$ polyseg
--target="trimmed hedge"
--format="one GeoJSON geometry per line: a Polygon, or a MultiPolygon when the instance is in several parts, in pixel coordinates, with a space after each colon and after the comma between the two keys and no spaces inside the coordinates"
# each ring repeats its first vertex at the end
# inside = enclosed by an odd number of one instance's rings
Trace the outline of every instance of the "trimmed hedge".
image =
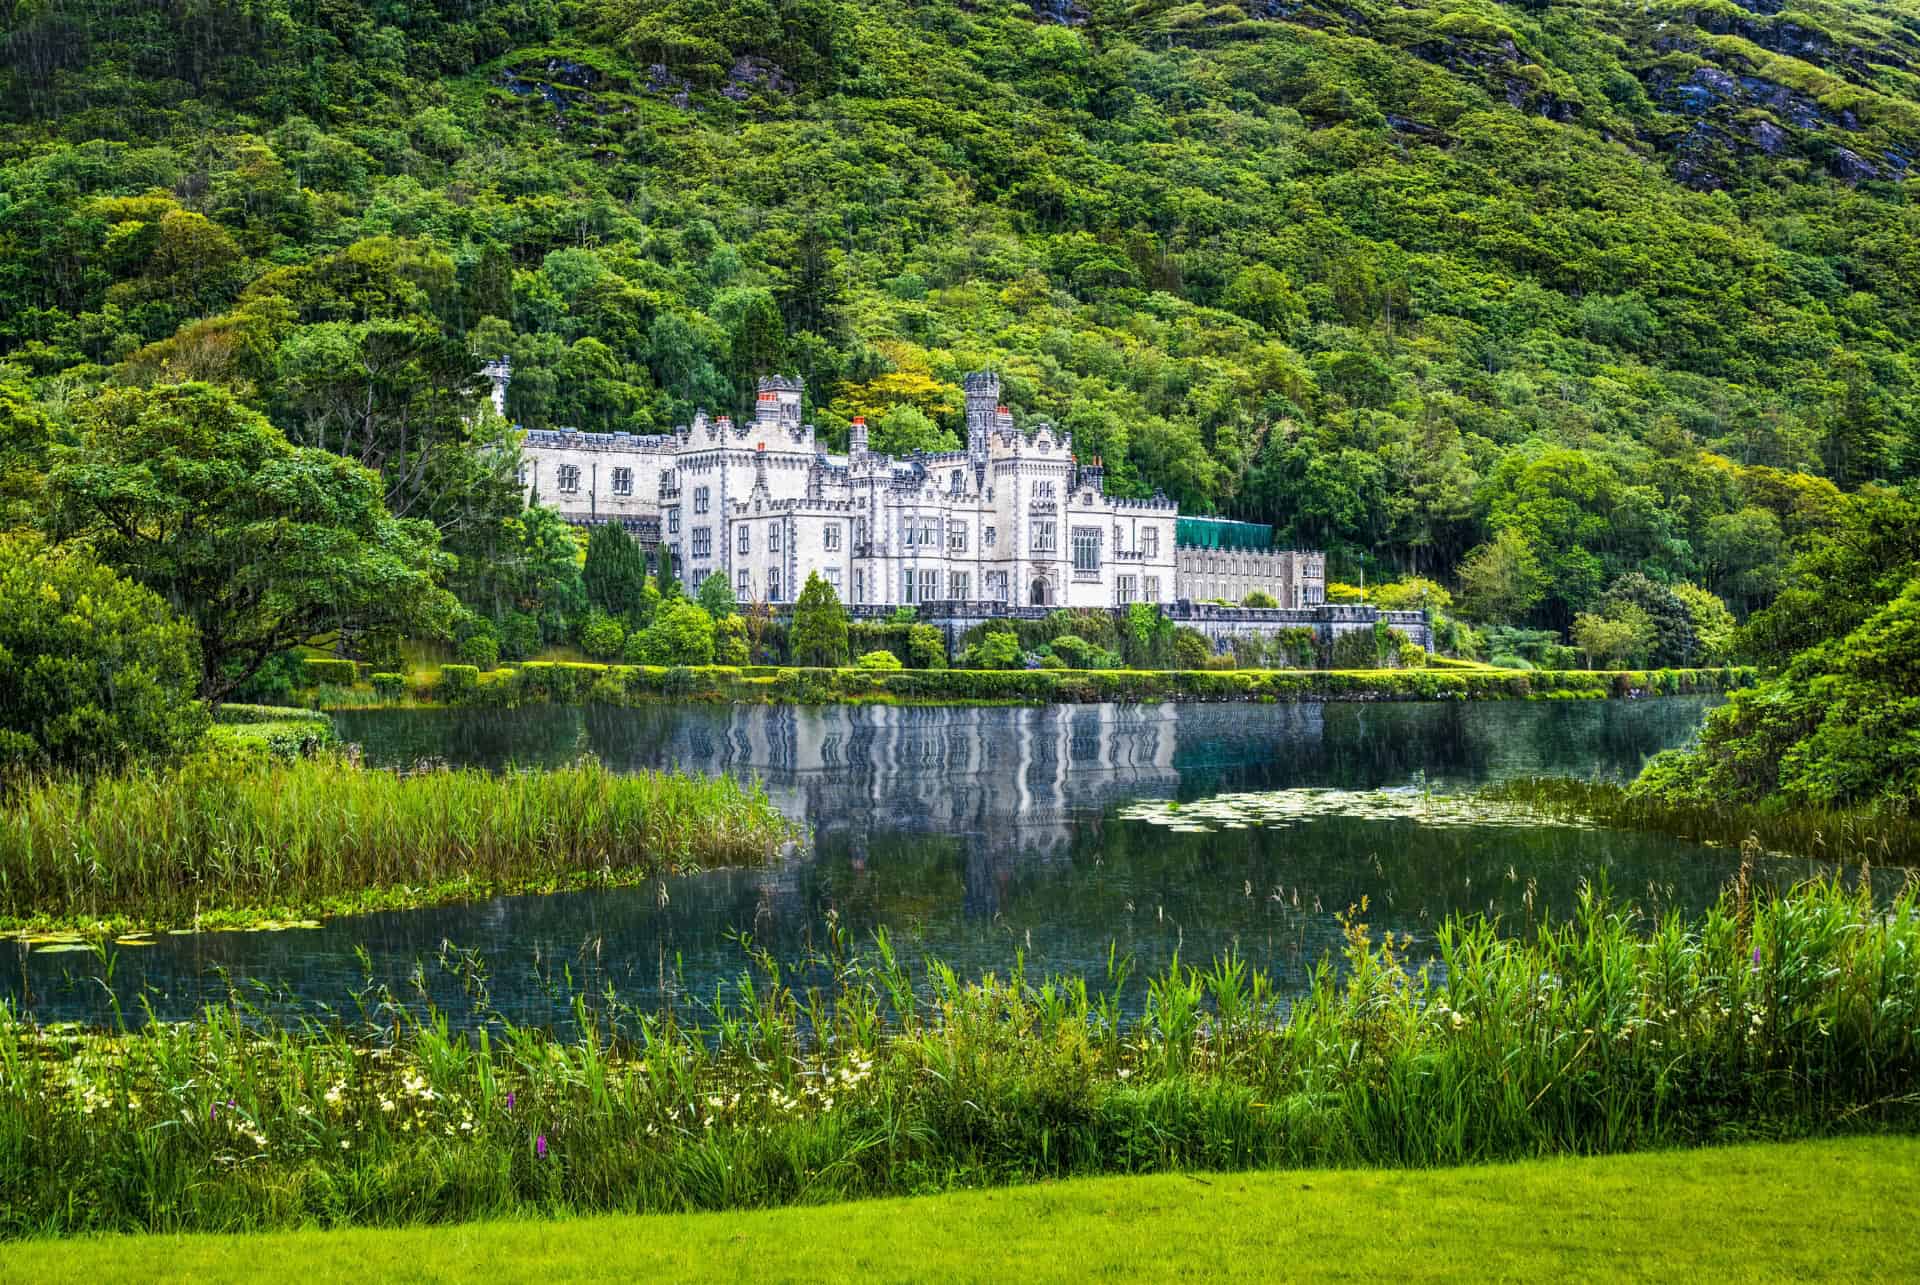
{"type": "Polygon", "coordinates": [[[306,721],[330,723],[329,717],[319,710],[303,707],[290,707],[237,703],[214,706],[211,716],[215,724],[240,725],[306,721]]]}
{"type": "Polygon", "coordinates": [[[1613,672],[1576,671],[1314,670],[904,670],[827,669],[714,666],[670,667],[534,662],[485,676],[485,681],[447,681],[448,673],[472,667],[446,666],[436,695],[450,703],[494,705],[600,703],[622,705],[661,699],[793,704],[818,704],[870,700],[916,703],[969,702],[1072,703],[1192,701],[1258,701],[1262,702],[1631,698],[1655,695],[1723,692],[1752,684],[1753,670],[1736,668],[1613,672]]]}
{"type": "Polygon", "coordinates": [[[350,660],[327,657],[306,657],[303,662],[306,676],[309,682],[316,685],[325,684],[345,687],[354,685],[358,680],[359,673],[357,664],[350,660]]]}

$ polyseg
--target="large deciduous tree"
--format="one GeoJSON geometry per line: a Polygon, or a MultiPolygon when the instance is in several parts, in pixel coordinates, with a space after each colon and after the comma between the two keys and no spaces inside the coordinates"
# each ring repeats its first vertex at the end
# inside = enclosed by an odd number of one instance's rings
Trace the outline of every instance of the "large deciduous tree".
{"type": "Polygon", "coordinates": [[[832,587],[816,573],[810,573],[795,606],[789,646],[794,664],[827,667],[846,665],[848,657],[848,630],[847,615],[832,587]]]}
{"type": "Polygon", "coordinates": [[[293,446],[263,417],[207,384],[106,391],[78,409],[74,440],[53,447],[49,475],[54,529],[64,537],[89,539],[104,560],[161,595],[197,627],[201,645],[201,695],[217,702],[274,656],[298,645],[338,639],[351,648],[361,637],[399,632],[442,633],[450,626],[457,604],[438,582],[451,565],[430,523],[394,518],[383,505],[381,481],[373,472],[329,452],[293,446]]]}

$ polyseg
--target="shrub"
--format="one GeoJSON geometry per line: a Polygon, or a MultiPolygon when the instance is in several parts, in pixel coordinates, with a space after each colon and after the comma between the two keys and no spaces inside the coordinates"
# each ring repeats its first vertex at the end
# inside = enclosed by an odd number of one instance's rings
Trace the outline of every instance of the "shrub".
{"type": "Polygon", "coordinates": [[[855,661],[855,667],[862,670],[878,672],[898,672],[904,668],[901,662],[891,651],[875,650],[863,654],[855,661]]]}
{"type": "Polygon", "coordinates": [[[724,571],[714,570],[701,581],[695,593],[695,601],[717,622],[737,612],[738,603],[724,571]]]}
{"type": "Polygon", "coordinates": [[[400,673],[382,672],[371,675],[371,683],[376,693],[386,700],[399,700],[405,692],[405,677],[400,673]]]}
{"type": "Polygon", "coordinates": [[[352,687],[358,680],[358,669],[353,661],[330,657],[307,657],[302,664],[308,685],[323,684],[346,687],[352,687]]]}
{"type": "Polygon", "coordinates": [[[1336,634],[1329,648],[1329,668],[1341,670],[1377,668],[1379,657],[1378,644],[1372,630],[1356,630],[1336,634]]]}
{"type": "Polygon", "coordinates": [[[536,617],[528,613],[510,610],[502,619],[499,629],[499,656],[512,660],[524,660],[536,654],[539,650],[542,642],[540,625],[536,617]]]}
{"type": "Polygon", "coordinates": [[[435,694],[443,701],[454,703],[473,692],[477,685],[479,672],[475,666],[464,664],[448,664],[441,668],[435,694]]]}
{"type": "Polygon", "coordinates": [[[1424,648],[1409,641],[1399,645],[1397,655],[1399,666],[1404,669],[1419,669],[1427,667],[1428,655],[1424,648]]]}
{"type": "Polygon", "coordinates": [[[1065,661],[1056,655],[1049,654],[1039,654],[1033,657],[1034,666],[1039,669],[1048,670],[1062,670],[1067,668],[1065,661]]]}
{"type": "Polygon", "coordinates": [[[484,669],[490,669],[497,665],[499,658],[499,639],[489,630],[476,630],[459,644],[457,653],[461,661],[470,663],[484,669]]]}
{"type": "Polygon", "coordinates": [[[736,611],[715,619],[714,660],[716,664],[734,666],[746,664],[750,658],[746,619],[736,611]]]}
{"type": "Polygon", "coordinates": [[[1206,637],[1197,631],[1189,628],[1180,628],[1175,631],[1171,645],[1172,662],[1177,669],[1199,669],[1213,652],[1206,637]]]}
{"type": "Polygon", "coordinates": [[[987,670],[1009,670],[1023,667],[1024,662],[1017,636],[1009,631],[990,629],[964,651],[961,663],[970,669],[987,670]]]}
{"type": "Polygon", "coordinates": [[[715,631],[713,619],[695,603],[684,598],[677,597],[664,600],[653,623],[641,632],[640,662],[652,665],[707,665],[713,663],[715,648],[715,631]]]}
{"type": "Polygon", "coordinates": [[[598,660],[611,660],[620,657],[626,641],[626,629],[620,621],[600,611],[594,611],[589,614],[580,630],[580,646],[586,654],[598,660]]]}
{"type": "Polygon", "coordinates": [[[1277,608],[1279,604],[1276,598],[1271,594],[1260,590],[1255,590],[1247,595],[1244,599],[1242,605],[1249,608],[1277,608]]]}
{"type": "Polygon", "coordinates": [[[914,625],[909,628],[908,640],[909,662],[916,669],[945,669],[947,665],[946,643],[944,635],[940,629],[931,625],[914,625]]]}

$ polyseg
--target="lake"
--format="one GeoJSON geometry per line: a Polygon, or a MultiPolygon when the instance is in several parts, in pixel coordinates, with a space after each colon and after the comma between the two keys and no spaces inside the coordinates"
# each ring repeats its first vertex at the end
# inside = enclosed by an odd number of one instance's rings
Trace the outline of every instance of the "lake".
{"type": "MultiPolygon", "coordinates": [[[[649,888],[506,897],[420,910],[339,917],[316,929],[176,935],[116,952],[111,989],[130,1013],[141,995],[161,1019],[183,1018],[234,989],[279,1013],[354,1013],[354,997],[384,986],[408,1002],[429,996],[458,1022],[474,1011],[470,983],[444,962],[454,947],[484,960],[490,1007],[516,1022],[566,1026],[571,993],[590,990],[647,1009],[708,1000],[747,963],[742,937],[790,962],[821,946],[830,921],[861,943],[883,926],[907,957],[936,956],[966,975],[1008,971],[1020,951],[1030,974],[1059,970],[1104,978],[1110,950],[1134,958],[1136,979],[1176,957],[1199,964],[1231,949],[1296,991],[1341,934],[1334,914],[1367,899],[1366,922],[1413,936],[1416,959],[1430,949],[1435,923],[1457,910],[1490,911],[1521,932],[1531,917],[1570,910],[1583,883],[1602,884],[1651,908],[1704,906],[1737,863],[1737,854],[1661,836],[1555,826],[1421,821],[1422,810],[1487,782],[1538,774],[1627,779],[1649,755],[1688,738],[1712,700],[1287,705],[1195,704],[970,708],[670,706],[342,712],[339,729],[376,766],[557,764],[591,753],[620,771],[671,766],[759,779],[782,811],[807,826],[810,839],[773,865],[668,878],[649,888]],[[1160,824],[1131,818],[1145,799],[1201,805],[1160,824]],[[1242,802],[1259,823],[1205,803],[1221,795],[1313,790],[1242,802]]],[[[111,1012],[97,961],[82,953],[29,954],[22,953],[5,987],[43,1019],[103,1020],[111,1012]]],[[[1781,863],[1781,878],[1808,870],[1806,863],[1781,863]]]]}

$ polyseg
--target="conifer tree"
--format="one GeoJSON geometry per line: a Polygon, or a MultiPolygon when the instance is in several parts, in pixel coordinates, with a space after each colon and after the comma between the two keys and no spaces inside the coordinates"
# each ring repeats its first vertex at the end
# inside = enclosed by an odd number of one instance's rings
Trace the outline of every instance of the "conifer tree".
{"type": "Polygon", "coordinates": [[[849,651],[847,615],[832,587],[816,573],[811,572],[794,608],[793,623],[789,642],[791,658],[798,665],[829,667],[842,666],[847,663],[849,651]]]}
{"type": "Polygon", "coordinates": [[[589,604],[613,616],[623,616],[637,607],[647,578],[644,554],[618,522],[607,522],[594,528],[588,540],[583,578],[589,604]]]}

